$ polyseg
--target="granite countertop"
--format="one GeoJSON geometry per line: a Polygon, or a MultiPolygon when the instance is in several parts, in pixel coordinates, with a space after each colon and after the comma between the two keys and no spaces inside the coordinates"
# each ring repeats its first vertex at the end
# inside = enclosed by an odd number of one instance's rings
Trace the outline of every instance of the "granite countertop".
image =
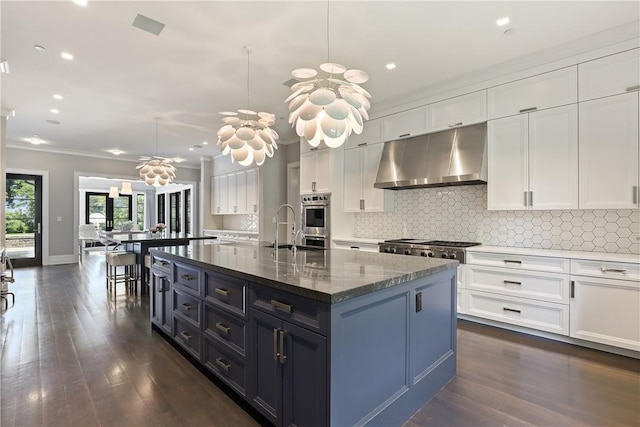
{"type": "Polygon", "coordinates": [[[187,246],[163,247],[152,250],[177,256],[188,259],[192,263],[208,269],[324,302],[335,303],[457,267],[458,261],[439,259],[336,249],[307,251],[298,250],[296,256],[289,249],[279,249],[275,251],[264,243],[249,246],[240,244],[208,245],[201,242],[194,242],[187,246]]]}

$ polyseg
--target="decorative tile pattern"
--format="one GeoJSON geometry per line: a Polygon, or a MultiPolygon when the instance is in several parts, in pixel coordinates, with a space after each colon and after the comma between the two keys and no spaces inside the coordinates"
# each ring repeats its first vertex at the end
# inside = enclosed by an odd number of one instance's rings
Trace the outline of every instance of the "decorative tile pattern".
{"type": "Polygon", "coordinates": [[[258,226],[259,220],[258,215],[254,214],[249,214],[245,215],[223,215],[223,225],[222,229],[227,230],[234,230],[247,231],[258,232],[258,226]]]}
{"type": "Polygon", "coordinates": [[[355,214],[355,237],[388,239],[393,238],[411,238],[466,241],[477,241],[487,245],[599,252],[640,254],[640,210],[563,210],[541,211],[487,211],[487,185],[466,186],[404,190],[395,192],[395,208],[393,212],[355,214]]]}

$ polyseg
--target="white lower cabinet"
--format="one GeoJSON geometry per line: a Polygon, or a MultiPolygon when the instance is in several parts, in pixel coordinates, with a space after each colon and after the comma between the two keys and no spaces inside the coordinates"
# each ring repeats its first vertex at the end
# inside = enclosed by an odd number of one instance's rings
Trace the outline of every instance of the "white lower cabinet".
{"type": "Polygon", "coordinates": [[[365,252],[379,252],[378,242],[367,242],[359,240],[354,240],[338,239],[332,238],[333,248],[338,249],[357,250],[365,252]]]}
{"type": "Polygon", "coordinates": [[[571,337],[577,338],[636,351],[640,351],[640,283],[633,273],[638,271],[638,265],[634,264],[625,265],[621,263],[614,263],[572,260],[572,271],[584,273],[589,270],[584,265],[600,264],[600,268],[594,271],[590,276],[571,275],[571,337]],[[607,277],[617,277],[626,277],[627,280],[607,277]]]}
{"type": "Polygon", "coordinates": [[[457,271],[457,314],[466,314],[467,310],[466,293],[467,269],[467,266],[463,264],[459,264],[457,271]]]}

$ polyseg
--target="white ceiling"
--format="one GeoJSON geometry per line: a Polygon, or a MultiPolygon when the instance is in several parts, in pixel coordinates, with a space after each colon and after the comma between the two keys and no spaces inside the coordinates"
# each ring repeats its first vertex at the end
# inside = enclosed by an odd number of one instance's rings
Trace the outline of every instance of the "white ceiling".
{"type": "Polygon", "coordinates": [[[283,144],[297,139],[287,122],[288,110],[283,101],[291,91],[283,85],[294,68],[315,67],[327,60],[327,4],[329,8],[330,61],[367,71],[371,79],[362,86],[373,95],[373,104],[429,87],[639,19],[640,1],[539,1],[471,2],[439,1],[253,1],[90,1],[86,8],[69,1],[4,1],[0,2],[1,26],[1,57],[9,62],[11,74],[1,74],[1,106],[3,114],[14,109],[16,115],[8,120],[7,145],[35,147],[26,141],[36,133],[45,142],[41,149],[108,155],[109,148],[126,151],[120,158],[136,159],[141,155],[156,155],[155,117],[159,118],[158,156],[187,158],[187,164],[198,165],[200,157],[218,154],[215,134],[221,125],[219,112],[247,108],[247,56],[242,46],[251,46],[250,109],[275,113],[278,118],[275,127],[283,144]],[[167,25],[158,37],[131,25],[138,13],[167,25]],[[497,27],[495,20],[506,15],[512,20],[508,27],[497,27]],[[74,54],[72,62],[60,58],[62,50],[74,54]],[[384,69],[389,61],[398,64],[394,71],[384,69]],[[503,36],[504,28],[515,28],[513,35],[503,36]],[[64,100],[52,99],[55,92],[64,95],[64,100]],[[44,52],[33,49],[36,44],[46,47],[44,52]],[[189,150],[207,140],[209,145],[189,150]],[[60,121],[59,125],[47,124],[47,120],[60,121]]]}

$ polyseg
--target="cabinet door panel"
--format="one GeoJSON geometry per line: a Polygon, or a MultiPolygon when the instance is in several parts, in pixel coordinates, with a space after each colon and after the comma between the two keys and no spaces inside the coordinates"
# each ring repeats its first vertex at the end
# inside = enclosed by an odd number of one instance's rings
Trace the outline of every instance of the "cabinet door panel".
{"type": "Polygon", "coordinates": [[[638,93],[630,93],[579,103],[579,130],[580,134],[579,171],[580,180],[579,205],[580,209],[633,209],[639,205],[633,193],[635,188],[637,193],[639,168],[638,137],[638,93]]]}
{"type": "Polygon", "coordinates": [[[379,143],[383,141],[382,128],[382,119],[375,119],[364,122],[363,130],[361,134],[352,133],[345,142],[344,146],[346,150],[357,147],[361,144],[366,144],[370,145],[379,143]]]}
{"type": "Polygon", "coordinates": [[[526,114],[502,119],[488,121],[488,210],[521,210],[526,209],[524,197],[528,187],[528,118],[526,114]]]}
{"type": "Polygon", "coordinates": [[[361,200],[363,199],[362,190],[362,149],[360,148],[345,150],[344,179],[344,208],[345,212],[361,212],[361,200]]]}
{"type": "Polygon", "coordinates": [[[312,425],[323,426],[327,425],[327,391],[328,383],[326,338],[284,321],[283,326],[286,333],[285,338],[285,351],[286,361],[284,365],[283,408],[283,425],[312,426],[312,425]]]}
{"type": "Polygon", "coordinates": [[[235,188],[236,200],[236,205],[234,211],[234,213],[244,214],[248,213],[247,206],[247,177],[245,171],[240,171],[235,174],[236,184],[235,188]]]}
{"type": "Polygon", "coordinates": [[[488,89],[488,97],[489,119],[493,119],[522,113],[526,110],[534,108],[540,110],[577,102],[577,66],[572,66],[512,82],[488,89]]]}
{"type": "Polygon", "coordinates": [[[483,122],[487,120],[486,103],[486,90],[483,90],[432,104],[430,110],[430,132],[438,131],[460,126],[483,122]]]}
{"type": "Polygon", "coordinates": [[[428,132],[427,123],[427,106],[425,106],[394,114],[383,118],[383,124],[384,140],[387,141],[419,135],[428,132]]]}
{"type": "Polygon", "coordinates": [[[330,161],[331,149],[326,149],[324,150],[319,150],[314,152],[316,156],[316,166],[315,170],[316,192],[330,192],[330,161]]]}
{"type": "Polygon", "coordinates": [[[584,63],[578,65],[579,87],[579,101],[584,101],[602,97],[625,93],[627,90],[638,90],[637,86],[640,85],[640,49],[635,49],[608,56],[584,63]]]}
{"type": "Polygon", "coordinates": [[[213,176],[211,179],[211,214],[218,214],[220,211],[220,178],[217,176],[213,176]]]}
{"type": "Polygon", "coordinates": [[[228,200],[227,213],[237,213],[237,175],[234,173],[228,175],[227,180],[228,178],[228,187],[227,194],[228,200]]]}
{"type": "Polygon", "coordinates": [[[246,171],[246,208],[248,213],[258,213],[259,209],[258,207],[259,203],[259,172],[257,168],[253,168],[246,171]]]}
{"type": "Polygon", "coordinates": [[[637,316],[640,311],[640,286],[637,282],[572,276],[574,283],[574,296],[571,300],[570,310],[571,318],[570,324],[572,337],[633,350],[640,351],[640,323],[637,316]]]}
{"type": "Polygon", "coordinates": [[[565,106],[529,114],[529,189],[531,193],[530,208],[546,210],[551,209],[578,209],[578,127],[577,104],[565,106]]]}
{"type": "Polygon", "coordinates": [[[219,212],[220,214],[224,214],[229,213],[229,175],[223,175],[219,177],[219,195],[220,193],[219,204],[220,207],[219,212]]]}
{"type": "Polygon", "coordinates": [[[315,152],[307,152],[305,153],[301,153],[300,158],[300,193],[311,193],[313,190],[313,182],[315,181],[316,169],[316,159],[315,152]]]}
{"type": "MultiPolygon", "coordinates": [[[[382,212],[385,208],[385,190],[373,188],[376,181],[378,169],[384,146],[384,144],[367,145],[361,148],[363,154],[362,165],[362,193],[364,201],[364,210],[368,212],[382,212]]],[[[392,197],[391,194],[386,197],[392,197]]]]}

